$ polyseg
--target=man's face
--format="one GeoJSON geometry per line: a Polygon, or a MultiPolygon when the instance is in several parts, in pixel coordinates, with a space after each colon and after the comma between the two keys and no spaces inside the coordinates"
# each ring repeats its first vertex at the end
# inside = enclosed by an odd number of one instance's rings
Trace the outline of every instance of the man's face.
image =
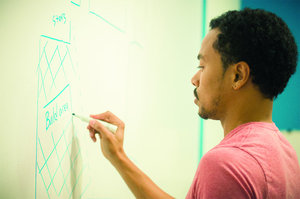
{"type": "Polygon", "coordinates": [[[224,104],[226,100],[224,98],[224,87],[226,83],[225,80],[225,75],[223,71],[220,53],[213,49],[213,44],[216,39],[218,34],[220,33],[218,29],[211,29],[203,40],[200,51],[198,56],[199,62],[199,69],[197,73],[192,77],[191,82],[195,87],[194,94],[196,98],[194,102],[199,108],[199,116],[204,119],[213,119],[220,120],[225,112],[225,108],[224,104]]]}

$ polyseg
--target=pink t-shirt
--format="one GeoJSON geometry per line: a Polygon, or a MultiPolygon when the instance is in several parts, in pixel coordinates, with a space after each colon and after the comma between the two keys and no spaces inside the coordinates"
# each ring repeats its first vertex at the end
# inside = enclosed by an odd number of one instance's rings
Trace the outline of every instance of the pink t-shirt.
{"type": "Polygon", "coordinates": [[[259,199],[265,198],[274,199],[300,199],[300,169],[296,153],[294,149],[277,128],[274,123],[251,122],[239,126],[232,131],[215,147],[204,155],[200,162],[190,189],[185,199],[229,199],[227,198],[240,199],[246,198],[259,199]]]}

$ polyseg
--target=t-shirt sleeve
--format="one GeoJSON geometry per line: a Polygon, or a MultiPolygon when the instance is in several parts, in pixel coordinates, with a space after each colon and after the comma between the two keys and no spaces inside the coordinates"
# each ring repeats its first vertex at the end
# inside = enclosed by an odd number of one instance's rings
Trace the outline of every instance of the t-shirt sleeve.
{"type": "Polygon", "coordinates": [[[267,191],[267,187],[264,173],[258,162],[249,154],[241,149],[228,147],[229,148],[215,148],[204,155],[200,162],[191,188],[188,194],[190,198],[213,199],[221,198],[225,199],[234,198],[244,199],[253,198],[266,198],[267,191]]]}

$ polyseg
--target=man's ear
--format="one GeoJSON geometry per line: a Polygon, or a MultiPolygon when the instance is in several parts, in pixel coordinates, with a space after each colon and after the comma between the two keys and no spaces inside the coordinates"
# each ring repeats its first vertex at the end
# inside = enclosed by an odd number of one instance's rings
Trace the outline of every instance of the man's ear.
{"type": "Polygon", "coordinates": [[[249,80],[250,74],[250,70],[249,66],[246,62],[242,61],[234,65],[233,69],[234,75],[234,81],[232,82],[233,86],[233,90],[234,88],[235,90],[240,88],[244,85],[245,85],[248,80],[249,80]]]}

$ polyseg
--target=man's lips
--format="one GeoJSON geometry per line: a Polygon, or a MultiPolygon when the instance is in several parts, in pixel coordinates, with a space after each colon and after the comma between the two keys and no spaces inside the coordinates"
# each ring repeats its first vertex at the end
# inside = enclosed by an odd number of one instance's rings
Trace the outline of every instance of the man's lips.
{"type": "Polygon", "coordinates": [[[195,96],[197,100],[199,100],[198,95],[196,91],[197,88],[195,88],[194,91],[194,96],[195,96]]]}

